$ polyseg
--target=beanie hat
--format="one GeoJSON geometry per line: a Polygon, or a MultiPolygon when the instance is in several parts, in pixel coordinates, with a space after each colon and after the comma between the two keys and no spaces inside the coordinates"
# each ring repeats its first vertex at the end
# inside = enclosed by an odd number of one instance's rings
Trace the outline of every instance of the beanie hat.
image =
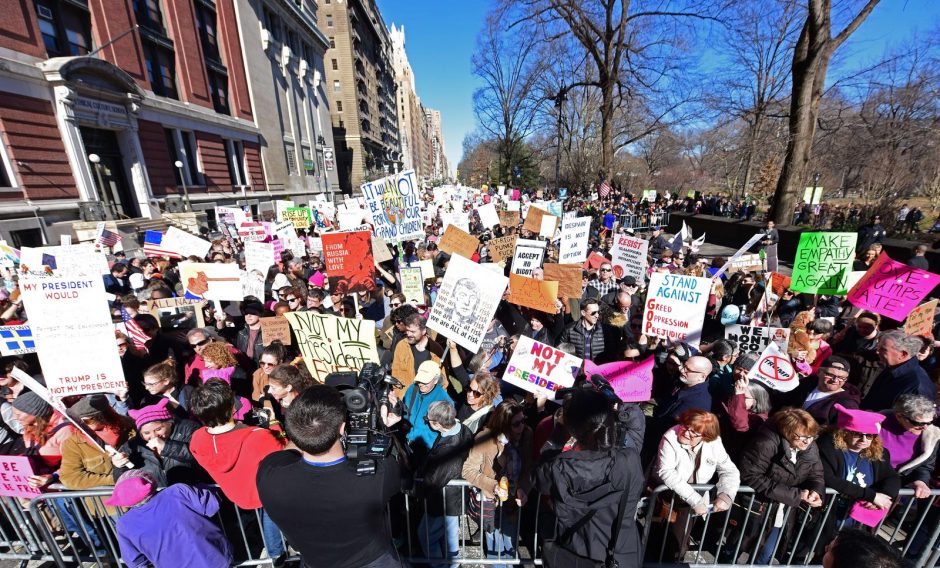
{"type": "Polygon", "coordinates": [[[878,413],[860,410],[849,409],[837,403],[834,406],[838,413],[837,420],[837,427],[843,429],[865,434],[880,434],[881,428],[881,422],[887,417],[878,413]]]}
{"type": "Polygon", "coordinates": [[[110,408],[110,404],[105,396],[100,394],[94,394],[79,399],[73,406],[69,408],[69,413],[74,417],[79,418],[94,417],[105,413],[110,408]]]}
{"type": "Polygon", "coordinates": [[[143,470],[133,469],[121,475],[114,487],[111,497],[102,501],[106,506],[131,507],[137,505],[156,492],[157,482],[153,475],[143,470]]]}
{"type": "Polygon", "coordinates": [[[169,401],[167,398],[163,398],[156,404],[143,407],[138,410],[128,410],[129,416],[135,420],[136,427],[139,429],[143,426],[151,422],[158,421],[167,421],[172,420],[172,416],[166,407],[169,401]]]}
{"type": "Polygon", "coordinates": [[[317,271],[307,280],[309,284],[319,288],[322,288],[324,285],[325,278],[322,272],[317,271]]]}
{"type": "Polygon", "coordinates": [[[53,414],[53,408],[50,404],[37,394],[28,390],[19,395],[12,403],[13,408],[31,416],[47,419],[53,414]]]}
{"type": "Polygon", "coordinates": [[[734,362],[733,366],[739,368],[749,371],[756,365],[758,361],[758,357],[756,355],[749,353],[741,354],[734,362]]]}

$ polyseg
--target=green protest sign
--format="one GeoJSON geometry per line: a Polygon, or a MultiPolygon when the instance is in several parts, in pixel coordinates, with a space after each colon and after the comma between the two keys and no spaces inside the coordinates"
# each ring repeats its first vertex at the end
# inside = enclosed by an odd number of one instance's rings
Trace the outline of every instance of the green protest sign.
{"type": "Polygon", "coordinates": [[[284,210],[282,216],[282,221],[291,221],[295,229],[307,229],[311,226],[310,209],[307,207],[289,207],[284,210]]]}
{"type": "Polygon", "coordinates": [[[848,278],[851,271],[857,237],[856,233],[837,233],[810,232],[801,234],[794,264],[790,289],[796,292],[830,295],[845,295],[848,290],[848,278]]]}

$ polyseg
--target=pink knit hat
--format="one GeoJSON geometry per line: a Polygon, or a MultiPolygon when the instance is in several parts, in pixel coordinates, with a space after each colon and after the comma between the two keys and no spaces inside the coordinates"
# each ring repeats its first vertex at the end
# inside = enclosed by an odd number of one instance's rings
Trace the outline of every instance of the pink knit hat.
{"type": "Polygon", "coordinates": [[[135,421],[136,426],[139,430],[143,425],[156,421],[167,421],[172,420],[172,416],[166,408],[169,401],[165,397],[156,404],[144,407],[138,410],[129,410],[128,413],[135,421]]]}
{"type": "Polygon", "coordinates": [[[325,279],[323,273],[319,272],[315,272],[308,280],[309,284],[319,288],[323,287],[325,279]]]}
{"type": "Polygon", "coordinates": [[[876,435],[880,434],[881,428],[881,422],[887,417],[878,413],[860,410],[848,409],[838,403],[833,406],[838,411],[837,422],[837,427],[843,429],[865,434],[871,434],[876,435]]]}
{"type": "Polygon", "coordinates": [[[102,501],[107,506],[130,507],[136,505],[151,495],[156,492],[156,481],[151,474],[143,474],[137,470],[130,470],[120,477],[114,487],[112,496],[102,501]]]}

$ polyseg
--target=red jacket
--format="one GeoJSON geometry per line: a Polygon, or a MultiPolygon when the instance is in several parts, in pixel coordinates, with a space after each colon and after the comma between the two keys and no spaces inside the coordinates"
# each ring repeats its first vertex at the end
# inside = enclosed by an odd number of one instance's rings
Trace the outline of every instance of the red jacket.
{"type": "Polygon", "coordinates": [[[197,461],[210,475],[230,500],[242,509],[259,509],[262,505],[257,491],[256,477],[259,464],[266,456],[283,448],[281,443],[271,431],[262,428],[239,425],[235,429],[219,434],[210,434],[204,426],[193,434],[190,444],[190,451],[197,461]]]}

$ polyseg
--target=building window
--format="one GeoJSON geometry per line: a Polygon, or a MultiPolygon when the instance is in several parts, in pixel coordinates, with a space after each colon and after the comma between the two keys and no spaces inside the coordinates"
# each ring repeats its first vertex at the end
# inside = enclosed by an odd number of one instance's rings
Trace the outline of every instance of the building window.
{"type": "Polygon", "coordinates": [[[222,61],[218,45],[217,30],[217,13],[202,4],[196,2],[197,18],[197,23],[199,30],[202,45],[205,56],[221,63],[222,61]]]}
{"type": "Polygon", "coordinates": [[[265,26],[275,41],[281,41],[281,26],[280,19],[274,13],[265,8],[264,13],[265,26]]]}
{"type": "Polygon", "coordinates": [[[228,76],[213,70],[208,70],[209,86],[211,91],[214,109],[217,113],[229,115],[231,114],[230,110],[228,92],[228,76]]]}
{"type": "Polygon", "coordinates": [[[165,31],[159,0],[134,0],[133,2],[137,23],[142,27],[157,31],[163,34],[165,31]]]}
{"type": "Polygon", "coordinates": [[[238,186],[249,185],[245,174],[244,159],[244,150],[242,142],[239,141],[225,140],[226,157],[232,186],[238,186]]]}
{"type": "Polygon", "coordinates": [[[338,70],[338,62],[335,58],[331,60],[331,64],[333,71],[338,70]]]}
{"type": "Polygon", "coordinates": [[[42,38],[49,57],[86,55],[91,49],[90,15],[87,9],[83,9],[75,4],[50,0],[36,0],[35,6],[42,38]]]}
{"type": "Polygon", "coordinates": [[[200,169],[196,152],[195,136],[192,132],[165,128],[165,134],[168,153],[171,157],[175,181],[178,186],[183,184],[183,174],[187,185],[203,185],[202,173],[200,169]],[[183,164],[182,171],[174,165],[177,160],[183,164]]]}
{"type": "Polygon", "coordinates": [[[172,51],[147,40],[142,42],[148,76],[153,92],[158,95],[178,99],[178,95],[175,80],[175,59],[172,51]]]}
{"type": "Polygon", "coordinates": [[[312,156],[311,151],[309,147],[304,146],[302,147],[303,165],[303,170],[306,175],[313,175],[315,172],[315,165],[312,156]]]}
{"type": "Polygon", "coordinates": [[[336,109],[338,112],[342,112],[343,110],[343,108],[342,101],[336,101],[336,109]]]}
{"type": "Polygon", "coordinates": [[[0,142],[0,188],[12,188],[16,187],[15,178],[11,163],[2,142],[0,142]]]}
{"type": "Polygon", "coordinates": [[[340,92],[341,90],[341,85],[339,80],[334,80],[333,83],[333,88],[334,92],[340,92]]]}
{"type": "Polygon", "coordinates": [[[297,173],[296,155],[296,151],[294,145],[289,143],[285,143],[285,154],[287,166],[288,172],[289,170],[289,175],[293,175],[297,173]]]}
{"type": "Polygon", "coordinates": [[[333,19],[332,15],[327,15],[326,17],[327,27],[333,27],[333,19]]]}
{"type": "Polygon", "coordinates": [[[329,42],[330,48],[335,48],[335,41],[334,37],[329,37],[329,42]]]}

